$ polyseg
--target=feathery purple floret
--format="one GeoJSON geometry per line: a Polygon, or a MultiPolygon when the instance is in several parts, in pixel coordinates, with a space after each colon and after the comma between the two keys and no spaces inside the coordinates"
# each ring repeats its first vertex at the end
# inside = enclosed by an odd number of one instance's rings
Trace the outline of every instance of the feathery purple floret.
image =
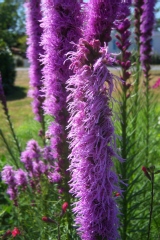
{"type": "Polygon", "coordinates": [[[152,38],[152,34],[154,22],[154,10],[155,0],[144,0],[142,7],[141,24],[140,28],[141,32],[140,41],[141,45],[140,46],[140,58],[145,76],[147,76],[150,69],[150,63],[152,47],[151,42],[152,38]]]}
{"type": "Polygon", "coordinates": [[[73,51],[75,45],[72,43],[77,43],[81,33],[80,29],[81,21],[80,6],[80,2],[76,0],[70,0],[66,1],[62,0],[44,0],[42,5],[43,13],[43,17],[41,25],[43,29],[43,32],[41,44],[43,47],[45,53],[42,58],[42,62],[44,66],[43,71],[44,87],[43,89],[45,97],[44,108],[45,114],[49,114],[50,116],[54,117],[54,120],[48,128],[48,132],[50,136],[50,143],[52,151],[52,157],[58,160],[61,169],[68,167],[68,163],[63,167],[63,160],[67,157],[68,151],[68,146],[66,142],[66,127],[68,118],[68,114],[66,108],[66,99],[67,95],[66,90],[66,82],[72,72],[69,69],[69,60],[66,61],[66,55],[69,51],[73,51]]]}
{"type": "Polygon", "coordinates": [[[30,85],[33,89],[29,91],[29,95],[34,98],[33,99],[32,106],[33,104],[33,111],[35,115],[36,120],[40,122],[44,121],[43,120],[42,112],[42,104],[44,100],[41,89],[43,84],[42,83],[42,65],[41,65],[39,60],[40,56],[44,52],[42,46],[40,46],[40,40],[42,33],[42,29],[40,26],[40,21],[42,17],[40,7],[40,0],[32,0],[26,3],[26,16],[27,14],[26,21],[26,29],[28,37],[27,41],[28,47],[27,52],[27,56],[31,65],[30,66],[29,75],[30,73],[30,85]]]}
{"type": "Polygon", "coordinates": [[[15,179],[15,169],[14,171],[12,166],[10,166],[6,165],[3,169],[1,173],[2,179],[8,186],[7,190],[7,194],[9,195],[11,200],[13,200],[15,205],[17,205],[17,198],[18,192],[17,185],[15,179]]]}
{"type": "Polygon", "coordinates": [[[100,48],[100,43],[97,39],[90,42],[84,40],[80,40],[77,53],[72,53],[71,57],[72,61],[71,68],[74,69],[75,75],[70,78],[68,82],[68,90],[71,92],[68,98],[70,117],[69,124],[70,132],[69,134],[71,153],[69,157],[71,161],[70,170],[72,178],[70,183],[71,191],[78,199],[73,210],[76,215],[76,223],[79,225],[78,230],[82,239],[89,240],[103,239],[114,240],[118,238],[118,216],[117,218],[118,208],[114,196],[114,192],[121,192],[118,186],[118,178],[113,169],[114,165],[112,159],[114,157],[118,158],[115,147],[115,137],[113,124],[111,120],[112,114],[112,110],[109,105],[111,100],[111,96],[113,89],[113,76],[108,70],[106,65],[112,62],[112,60],[108,54],[106,48],[100,48]]]}
{"type": "Polygon", "coordinates": [[[46,173],[48,169],[48,167],[42,160],[41,162],[42,154],[42,150],[39,146],[37,142],[34,140],[30,140],[27,144],[26,150],[22,152],[21,157],[21,162],[23,162],[26,170],[27,170],[30,177],[34,177],[39,178],[41,175],[46,173]]]}
{"type": "Polygon", "coordinates": [[[87,20],[86,18],[87,24],[85,27],[84,35],[87,40],[98,39],[103,47],[104,43],[108,43],[111,39],[111,38],[110,34],[115,20],[117,16],[119,7],[122,1],[120,0],[90,0],[90,4],[86,5],[87,9],[87,20]]]}
{"type": "Polygon", "coordinates": [[[27,172],[26,172],[21,169],[17,169],[19,170],[15,171],[15,177],[14,175],[15,181],[17,186],[23,186],[23,187],[27,186],[28,182],[28,177],[27,172]]]}

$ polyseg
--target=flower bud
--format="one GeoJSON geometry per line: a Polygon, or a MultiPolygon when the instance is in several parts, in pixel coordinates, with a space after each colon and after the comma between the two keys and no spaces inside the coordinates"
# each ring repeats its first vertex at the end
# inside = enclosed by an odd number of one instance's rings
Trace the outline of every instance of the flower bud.
{"type": "Polygon", "coordinates": [[[64,202],[62,206],[62,211],[65,213],[68,207],[69,206],[67,202],[64,202]]]}
{"type": "Polygon", "coordinates": [[[42,221],[49,223],[55,223],[55,221],[50,218],[49,218],[45,216],[43,216],[42,219],[42,221]]]}

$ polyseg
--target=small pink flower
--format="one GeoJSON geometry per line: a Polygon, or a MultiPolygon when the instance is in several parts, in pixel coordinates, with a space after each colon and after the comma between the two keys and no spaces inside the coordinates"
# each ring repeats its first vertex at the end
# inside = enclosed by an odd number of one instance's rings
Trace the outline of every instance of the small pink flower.
{"type": "Polygon", "coordinates": [[[15,237],[16,237],[16,236],[21,234],[20,231],[16,226],[12,231],[12,236],[15,237]]]}
{"type": "Polygon", "coordinates": [[[155,89],[159,87],[160,85],[160,78],[158,78],[154,85],[151,87],[155,89]]]}

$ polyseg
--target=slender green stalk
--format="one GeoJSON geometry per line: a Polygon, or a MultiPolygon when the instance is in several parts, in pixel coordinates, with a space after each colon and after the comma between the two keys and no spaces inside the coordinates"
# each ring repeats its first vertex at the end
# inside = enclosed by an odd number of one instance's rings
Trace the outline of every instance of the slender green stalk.
{"type": "Polygon", "coordinates": [[[18,164],[14,155],[10,147],[9,146],[9,145],[1,129],[0,130],[0,134],[3,141],[6,147],[6,149],[7,149],[15,164],[17,168],[19,168],[18,164]]]}
{"type": "Polygon", "coordinates": [[[151,239],[150,238],[151,226],[152,216],[153,210],[153,206],[154,192],[154,173],[152,173],[151,176],[151,196],[150,211],[149,221],[148,228],[148,233],[147,240],[151,239]]]}
{"type": "MultiPolygon", "coordinates": [[[[121,124],[122,132],[122,153],[121,151],[122,158],[126,160],[127,158],[127,143],[126,145],[127,139],[127,91],[126,86],[123,86],[123,97],[122,110],[121,108],[122,114],[122,126],[121,124]]],[[[128,206],[127,201],[127,189],[126,187],[123,196],[122,210],[123,218],[123,226],[122,239],[125,240],[127,237],[127,217],[127,210],[128,206]]],[[[122,177],[123,179],[127,179],[126,172],[127,174],[127,164],[128,163],[124,162],[121,167],[121,171],[122,177]]],[[[123,79],[125,79],[125,72],[126,71],[122,70],[123,79]]],[[[123,187],[124,189],[124,186],[123,187]]]]}
{"type": "Polygon", "coordinates": [[[10,118],[10,115],[8,114],[8,110],[6,113],[6,117],[8,121],[11,132],[16,145],[19,153],[20,156],[21,154],[21,150],[20,145],[14,130],[12,122],[10,118]]]}
{"type": "Polygon", "coordinates": [[[58,240],[62,239],[61,238],[60,235],[60,231],[59,222],[57,226],[58,226],[58,240]]]}
{"type": "Polygon", "coordinates": [[[141,69],[140,64],[140,58],[139,54],[140,48],[140,44],[138,44],[138,48],[137,50],[138,54],[136,62],[136,76],[134,88],[135,94],[134,110],[133,131],[134,129],[133,140],[135,143],[136,141],[136,132],[137,126],[138,110],[138,104],[139,92],[140,76],[141,69]]]}
{"type": "Polygon", "coordinates": [[[149,72],[147,75],[145,85],[146,83],[146,149],[145,151],[146,155],[145,153],[146,159],[146,163],[144,164],[148,165],[149,161],[149,151],[150,135],[150,98],[149,83],[149,72]]]}
{"type": "Polygon", "coordinates": [[[43,145],[45,146],[46,145],[45,132],[45,121],[44,112],[45,111],[41,110],[41,114],[42,122],[41,120],[42,133],[42,137],[43,145]]]}

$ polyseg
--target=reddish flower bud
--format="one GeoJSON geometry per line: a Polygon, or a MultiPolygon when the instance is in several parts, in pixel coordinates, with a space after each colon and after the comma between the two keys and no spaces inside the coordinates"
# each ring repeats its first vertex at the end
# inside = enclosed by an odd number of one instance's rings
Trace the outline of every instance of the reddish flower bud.
{"type": "Polygon", "coordinates": [[[11,230],[7,230],[3,236],[2,235],[2,239],[6,239],[6,237],[11,235],[12,234],[11,230]]]}
{"type": "Polygon", "coordinates": [[[55,221],[50,218],[49,218],[45,216],[43,216],[42,219],[42,221],[49,223],[55,223],[55,221]]]}
{"type": "Polygon", "coordinates": [[[142,166],[142,170],[145,174],[147,172],[147,168],[144,166],[142,166]]]}
{"type": "Polygon", "coordinates": [[[65,213],[68,207],[68,203],[66,202],[64,202],[62,206],[62,209],[64,213],[65,213]]]}
{"type": "Polygon", "coordinates": [[[119,197],[120,195],[121,194],[117,192],[115,195],[115,197],[119,197]]]}
{"type": "Polygon", "coordinates": [[[142,166],[142,170],[147,178],[151,181],[151,177],[148,172],[147,168],[144,166],[142,166]]]}
{"type": "Polygon", "coordinates": [[[12,236],[15,237],[16,237],[16,236],[21,234],[20,230],[16,227],[12,230],[12,236]]]}

